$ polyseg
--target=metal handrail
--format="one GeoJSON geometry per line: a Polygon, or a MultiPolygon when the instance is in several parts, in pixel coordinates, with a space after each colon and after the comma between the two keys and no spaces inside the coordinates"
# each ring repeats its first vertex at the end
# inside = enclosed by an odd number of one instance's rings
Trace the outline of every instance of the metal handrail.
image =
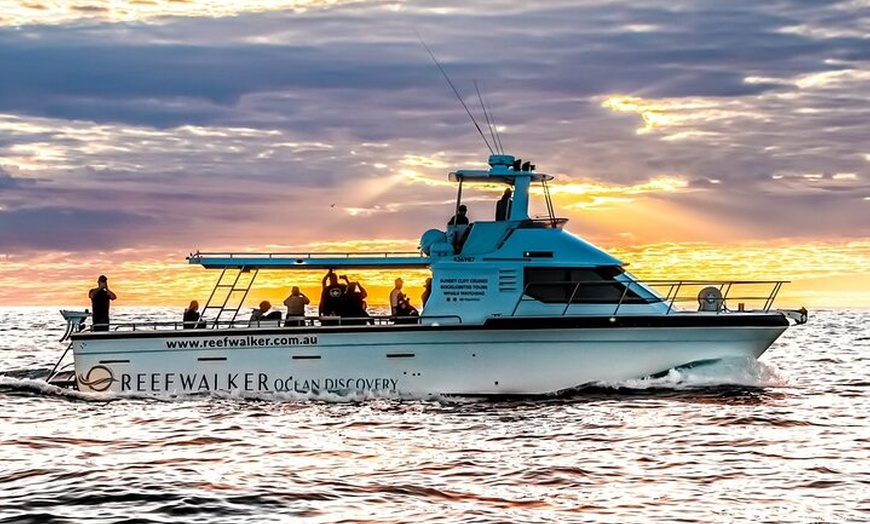
{"type": "Polygon", "coordinates": [[[698,297],[681,297],[680,292],[687,287],[716,286],[722,294],[722,305],[717,312],[729,312],[727,305],[729,300],[764,301],[761,310],[766,312],[770,310],[782,286],[790,281],[770,280],[735,280],[731,281],[713,280],[658,280],[640,281],[632,280],[627,282],[594,280],[596,281],[555,281],[526,283],[509,316],[515,316],[522,302],[539,301],[527,294],[530,286],[564,286],[573,285],[572,292],[560,316],[566,316],[571,306],[579,304],[574,302],[581,284],[585,286],[610,286],[617,284],[624,286],[619,300],[615,302],[614,316],[627,301],[628,292],[632,285],[643,285],[651,290],[655,287],[668,286],[667,292],[656,299],[652,298],[643,298],[644,303],[649,304],[660,302],[668,302],[668,307],[665,314],[671,314],[676,303],[683,302],[696,301],[698,297]],[[771,291],[763,295],[739,295],[735,297],[732,293],[735,286],[748,286],[751,285],[772,285],[771,291]]]}
{"type": "MultiPolygon", "coordinates": [[[[211,322],[207,321],[207,326],[203,328],[184,328],[184,321],[162,321],[111,323],[112,331],[179,331],[189,332],[212,330],[221,328],[234,329],[261,328],[279,327],[291,329],[297,327],[359,326],[379,326],[401,324],[421,324],[426,320],[448,319],[462,325],[462,318],[458,315],[431,315],[409,316],[376,315],[363,317],[304,316],[298,319],[305,323],[299,326],[284,326],[285,319],[261,320],[237,320],[211,322]]],[[[91,325],[83,331],[93,332],[91,325]]]]}
{"type": "Polygon", "coordinates": [[[210,252],[198,251],[189,255],[187,259],[195,259],[205,257],[214,257],[234,259],[238,258],[241,259],[255,257],[260,257],[268,259],[289,259],[306,258],[317,259],[340,258],[352,259],[355,258],[367,258],[380,257],[385,258],[417,256],[421,258],[427,258],[421,251],[393,251],[371,252],[210,252]]]}

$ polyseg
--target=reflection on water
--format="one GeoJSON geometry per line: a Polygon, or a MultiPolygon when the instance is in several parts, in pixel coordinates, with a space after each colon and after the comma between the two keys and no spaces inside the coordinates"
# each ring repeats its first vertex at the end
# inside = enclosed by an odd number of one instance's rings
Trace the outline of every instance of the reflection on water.
{"type": "Polygon", "coordinates": [[[0,441],[0,522],[518,522],[861,522],[870,520],[870,499],[863,494],[870,479],[870,435],[866,415],[870,368],[868,311],[816,312],[808,325],[791,330],[758,362],[734,361],[673,371],[661,377],[592,387],[543,398],[438,398],[412,399],[281,394],[253,397],[223,394],[154,399],[77,393],[49,386],[42,381],[63,348],[57,341],[63,327],[55,310],[0,311],[0,419],[3,435],[0,441]]]}

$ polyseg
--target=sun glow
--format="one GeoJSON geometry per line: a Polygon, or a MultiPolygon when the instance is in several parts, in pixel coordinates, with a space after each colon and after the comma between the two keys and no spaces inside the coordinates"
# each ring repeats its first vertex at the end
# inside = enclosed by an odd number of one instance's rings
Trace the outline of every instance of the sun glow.
{"type": "Polygon", "coordinates": [[[706,122],[732,119],[741,117],[756,119],[760,117],[739,100],[723,100],[714,98],[690,97],[671,99],[651,99],[622,95],[615,95],[606,98],[602,103],[602,107],[621,113],[633,113],[641,116],[644,125],[636,131],[641,134],[667,130],[671,140],[708,137],[711,133],[690,129],[695,125],[706,122]]]}

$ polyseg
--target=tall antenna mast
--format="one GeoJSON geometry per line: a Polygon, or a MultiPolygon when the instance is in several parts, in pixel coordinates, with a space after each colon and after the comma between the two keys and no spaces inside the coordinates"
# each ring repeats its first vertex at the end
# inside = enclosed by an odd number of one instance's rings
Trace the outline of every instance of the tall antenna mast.
{"type": "Polygon", "coordinates": [[[415,31],[420,41],[442,74],[448,84],[451,88],[475,126],[490,152],[490,154],[495,154],[495,152],[487,139],[480,126],[473,115],[443,67],[430,48],[423,39],[419,32],[415,31]]]}
{"type": "Polygon", "coordinates": [[[503,148],[495,125],[494,118],[491,119],[477,82],[475,79],[474,84],[482,110],[484,114],[486,121],[490,131],[491,137],[498,153],[500,154],[504,154],[503,148]]]}

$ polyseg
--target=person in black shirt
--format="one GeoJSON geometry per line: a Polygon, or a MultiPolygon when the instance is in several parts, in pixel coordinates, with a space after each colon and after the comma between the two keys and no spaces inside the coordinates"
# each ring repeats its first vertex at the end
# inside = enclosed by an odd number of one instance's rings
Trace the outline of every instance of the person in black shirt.
{"type": "Polygon", "coordinates": [[[109,317],[110,301],[117,299],[117,295],[108,288],[107,279],[105,275],[98,276],[98,287],[94,288],[89,291],[89,296],[92,307],[93,331],[109,331],[109,317]]]}
{"type": "Polygon", "coordinates": [[[185,309],[183,316],[183,329],[202,329],[206,327],[206,322],[202,320],[201,315],[198,311],[199,305],[198,301],[192,300],[187,309],[185,309]]]}
{"type": "Polygon", "coordinates": [[[350,281],[346,274],[339,277],[346,282],[345,294],[343,298],[342,311],[340,312],[341,316],[351,317],[346,323],[353,325],[361,325],[369,323],[368,319],[367,304],[365,300],[367,297],[367,292],[361,284],[357,281],[350,281]]]}
{"type": "Polygon", "coordinates": [[[467,206],[463,205],[460,205],[457,210],[457,214],[452,217],[449,221],[447,225],[449,226],[458,225],[467,225],[470,223],[467,214],[467,206]]]}
{"type": "Polygon", "coordinates": [[[496,205],[495,221],[501,221],[508,220],[510,213],[510,209],[512,202],[511,198],[512,196],[512,192],[510,188],[506,188],[503,195],[496,205]]]}
{"type": "Polygon", "coordinates": [[[424,291],[421,297],[422,307],[425,308],[432,291],[432,278],[430,277],[425,280],[424,291]]]}
{"type": "Polygon", "coordinates": [[[322,279],[322,292],[318,311],[320,317],[341,317],[345,310],[345,306],[347,285],[339,283],[339,277],[331,268],[322,279]]]}

